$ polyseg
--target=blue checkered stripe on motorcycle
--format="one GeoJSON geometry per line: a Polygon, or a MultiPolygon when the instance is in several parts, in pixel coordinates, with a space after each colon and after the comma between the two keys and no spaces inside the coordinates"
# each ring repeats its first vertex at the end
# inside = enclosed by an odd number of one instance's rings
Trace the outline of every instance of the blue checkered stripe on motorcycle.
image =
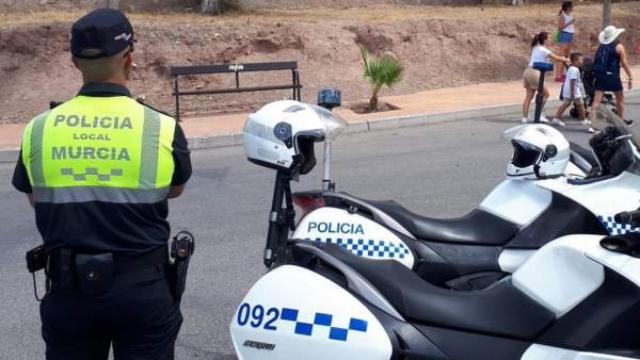
{"type": "Polygon", "coordinates": [[[635,227],[629,224],[621,223],[615,221],[613,216],[599,216],[599,219],[608,231],[610,235],[623,235],[627,233],[631,233],[640,232],[640,227],[635,227]]]}
{"type": "Polygon", "coordinates": [[[283,308],[279,319],[294,322],[295,324],[294,334],[305,336],[312,336],[314,327],[329,327],[329,339],[337,341],[347,341],[348,334],[351,332],[367,332],[368,322],[365,320],[354,318],[350,318],[348,328],[345,328],[332,326],[333,320],[333,315],[325,313],[315,313],[313,323],[298,321],[299,311],[295,309],[283,308]]]}
{"type": "Polygon", "coordinates": [[[320,243],[336,244],[358,256],[364,256],[376,258],[395,258],[404,259],[409,254],[409,250],[404,243],[399,243],[387,242],[383,240],[376,241],[371,239],[371,240],[347,238],[349,239],[337,238],[335,240],[331,238],[316,238],[314,242],[311,238],[306,240],[319,244],[320,243]]]}

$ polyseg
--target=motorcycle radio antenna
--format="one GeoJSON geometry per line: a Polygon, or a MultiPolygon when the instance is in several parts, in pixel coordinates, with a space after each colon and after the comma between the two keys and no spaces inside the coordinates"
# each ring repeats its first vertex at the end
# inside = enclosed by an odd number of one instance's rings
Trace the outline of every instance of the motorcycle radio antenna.
{"type": "MultiPolygon", "coordinates": [[[[322,190],[325,191],[331,191],[335,190],[335,183],[331,181],[331,168],[332,146],[333,138],[327,137],[324,141],[323,171],[322,190]]],[[[337,107],[341,106],[341,93],[339,89],[331,88],[323,88],[318,93],[317,99],[318,106],[322,107],[330,111],[337,107]]]]}

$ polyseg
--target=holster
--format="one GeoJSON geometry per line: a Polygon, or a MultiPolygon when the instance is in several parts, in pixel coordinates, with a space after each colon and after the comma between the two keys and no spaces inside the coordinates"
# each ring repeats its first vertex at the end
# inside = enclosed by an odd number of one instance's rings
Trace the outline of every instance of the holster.
{"type": "Polygon", "coordinates": [[[184,292],[186,288],[186,284],[188,268],[189,260],[183,261],[175,262],[169,266],[169,280],[171,287],[172,294],[175,300],[178,301],[181,299],[184,292]]]}
{"type": "Polygon", "coordinates": [[[185,230],[177,234],[172,240],[170,247],[171,251],[170,252],[171,259],[173,260],[169,267],[169,281],[173,297],[177,302],[181,299],[186,287],[187,276],[190,259],[194,252],[195,246],[195,241],[193,235],[185,230]]]}

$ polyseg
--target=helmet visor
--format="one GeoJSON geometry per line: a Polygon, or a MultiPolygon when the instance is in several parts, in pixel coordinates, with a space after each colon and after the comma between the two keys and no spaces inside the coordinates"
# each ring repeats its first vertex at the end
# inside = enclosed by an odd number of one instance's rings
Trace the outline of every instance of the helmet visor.
{"type": "Polygon", "coordinates": [[[541,150],[529,144],[521,142],[516,140],[512,140],[512,144],[514,149],[512,160],[513,165],[517,167],[524,168],[531,166],[537,163],[539,159],[542,154],[541,150]]]}

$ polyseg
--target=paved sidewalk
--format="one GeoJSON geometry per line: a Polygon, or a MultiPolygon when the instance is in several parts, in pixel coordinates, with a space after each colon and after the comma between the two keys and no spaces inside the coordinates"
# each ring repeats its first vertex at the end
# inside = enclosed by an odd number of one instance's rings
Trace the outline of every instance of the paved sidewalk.
{"type": "MultiPolygon", "coordinates": [[[[414,126],[426,123],[509,114],[519,112],[524,94],[521,80],[509,82],[497,83],[487,83],[451,88],[424,91],[412,94],[384,97],[384,101],[400,109],[398,110],[369,114],[356,114],[348,108],[354,101],[336,110],[349,124],[348,132],[357,132],[399,127],[414,126]]],[[[236,145],[241,143],[242,126],[248,114],[229,114],[222,115],[187,118],[183,119],[182,125],[193,149],[236,145]]],[[[24,126],[23,124],[0,125],[0,153],[4,153],[0,161],[5,161],[16,153],[24,126]]],[[[552,92],[551,100],[546,108],[546,112],[550,117],[558,105],[558,96],[561,84],[553,82],[552,78],[548,76],[547,80],[552,92]]],[[[631,68],[635,79],[640,79],[640,66],[631,68]]],[[[640,94],[640,89],[631,91],[630,95],[640,94]]],[[[515,116],[513,121],[518,121],[521,116],[515,116]]],[[[531,113],[535,110],[532,104],[531,113]]]]}

